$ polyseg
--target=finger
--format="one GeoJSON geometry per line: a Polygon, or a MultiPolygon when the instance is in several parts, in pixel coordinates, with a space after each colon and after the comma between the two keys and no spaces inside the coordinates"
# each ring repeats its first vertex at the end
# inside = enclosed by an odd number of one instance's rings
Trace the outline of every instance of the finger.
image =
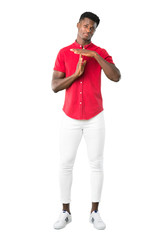
{"type": "Polygon", "coordinates": [[[83,64],[84,68],[85,66],[87,62],[88,61],[84,60],[83,64]]]}
{"type": "Polygon", "coordinates": [[[80,51],[77,49],[70,49],[70,51],[74,52],[76,54],[80,54],[80,51]]]}
{"type": "Polygon", "coordinates": [[[81,53],[79,56],[79,61],[82,62],[83,60],[81,53]]]}
{"type": "Polygon", "coordinates": [[[69,50],[75,53],[78,51],[75,49],[71,49],[69,50]]]}

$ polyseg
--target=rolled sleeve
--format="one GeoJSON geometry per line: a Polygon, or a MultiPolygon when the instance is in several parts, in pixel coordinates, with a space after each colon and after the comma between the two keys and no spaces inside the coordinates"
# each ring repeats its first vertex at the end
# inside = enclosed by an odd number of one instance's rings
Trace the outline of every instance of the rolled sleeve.
{"type": "Polygon", "coordinates": [[[100,56],[108,62],[114,64],[112,57],[112,55],[111,57],[105,49],[102,49],[101,54],[100,52],[100,56]]]}
{"type": "Polygon", "coordinates": [[[53,70],[60,71],[60,72],[64,72],[65,73],[66,72],[65,65],[64,57],[64,53],[60,50],[57,56],[53,70]]]}

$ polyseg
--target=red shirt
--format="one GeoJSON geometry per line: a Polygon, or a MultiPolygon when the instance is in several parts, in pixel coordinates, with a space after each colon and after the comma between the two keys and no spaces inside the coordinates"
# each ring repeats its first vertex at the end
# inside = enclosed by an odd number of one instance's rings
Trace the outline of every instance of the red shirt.
{"type": "MultiPolygon", "coordinates": [[[[89,119],[95,116],[103,110],[103,102],[101,92],[101,67],[95,59],[91,57],[82,56],[84,60],[88,60],[87,61],[84,72],[80,77],[76,79],[68,89],[66,89],[63,110],[69,117],[80,120],[85,119],[89,119]]],[[[60,50],[57,56],[55,63],[54,70],[64,72],[66,77],[68,77],[74,74],[76,70],[77,64],[79,60],[79,54],[75,54],[74,52],[70,51],[70,49],[82,49],[82,46],[75,41],[74,43],[60,50]]],[[[101,48],[97,46],[92,43],[88,44],[83,47],[88,50],[95,51],[103,58],[110,63],[113,63],[112,57],[108,54],[106,50],[101,48]]]]}

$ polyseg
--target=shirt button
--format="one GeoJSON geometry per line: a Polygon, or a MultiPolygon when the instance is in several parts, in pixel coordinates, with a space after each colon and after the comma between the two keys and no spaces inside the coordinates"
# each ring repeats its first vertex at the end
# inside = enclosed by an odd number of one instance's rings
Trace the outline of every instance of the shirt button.
{"type": "Polygon", "coordinates": [[[79,93],[82,94],[82,92],[79,93]]]}
{"type": "Polygon", "coordinates": [[[79,103],[82,104],[82,102],[79,103]]]}
{"type": "Polygon", "coordinates": [[[81,84],[83,83],[81,82],[80,82],[81,84]]]}

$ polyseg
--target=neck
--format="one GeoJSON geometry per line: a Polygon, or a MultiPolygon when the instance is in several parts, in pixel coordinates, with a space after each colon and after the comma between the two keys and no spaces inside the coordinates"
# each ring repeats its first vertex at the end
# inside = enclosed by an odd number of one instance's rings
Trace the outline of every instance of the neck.
{"type": "Polygon", "coordinates": [[[80,38],[77,36],[77,38],[76,42],[81,45],[83,45],[81,46],[87,45],[91,43],[91,40],[84,40],[80,38]]]}

